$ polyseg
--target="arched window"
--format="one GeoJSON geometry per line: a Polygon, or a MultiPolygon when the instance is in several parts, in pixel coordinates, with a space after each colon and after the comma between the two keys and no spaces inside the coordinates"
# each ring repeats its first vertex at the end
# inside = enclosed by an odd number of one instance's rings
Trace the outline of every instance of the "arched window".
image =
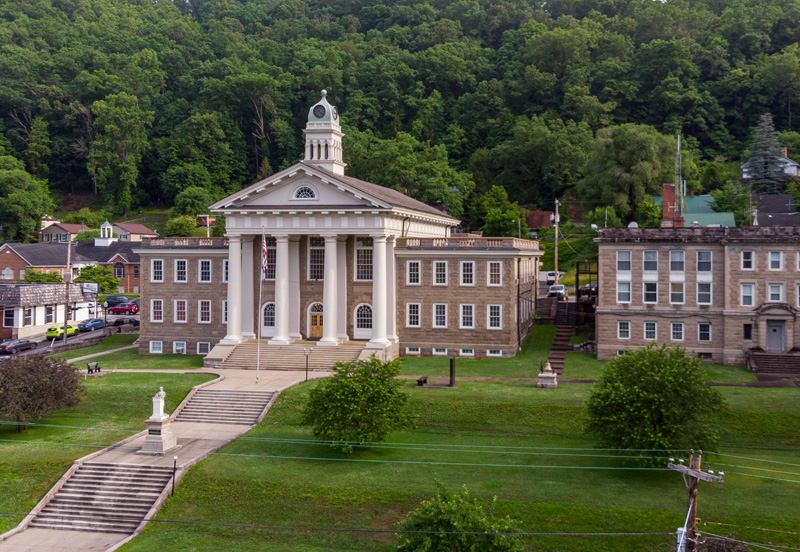
{"type": "Polygon", "coordinates": [[[294,199],[316,199],[316,195],[315,191],[311,188],[307,186],[301,186],[295,191],[294,195],[294,199]]]}
{"type": "Polygon", "coordinates": [[[124,264],[122,263],[115,263],[114,268],[114,277],[117,278],[124,278],[124,264]]]}
{"type": "Polygon", "coordinates": [[[311,307],[310,312],[313,313],[323,313],[323,304],[321,303],[316,303],[311,307]]]}
{"type": "Polygon", "coordinates": [[[325,147],[325,159],[329,159],[329,146],[326,142],[325,147]]]}
{"type": "Polygon", "coordinates": [[[358,340],[363,339],[372,339],[373,317],[373,310],[370,304],[363,303],[357,306],[355,310],[354,332],[353,337],[358,340]]]}
{"type": "Polygon", "coordinates": [[[275,303],[271,302],[265,304],[263,311],[262,322],[264,327],[274,327],[276,323],[275,312],[275,303]]]}
{"type": "Polygon", "coordinates": [[[14,275],[14,270],[10,267],[7,266],[3,269],[2,274],[2,279],[5,280],[12,280],[14,275]]]}

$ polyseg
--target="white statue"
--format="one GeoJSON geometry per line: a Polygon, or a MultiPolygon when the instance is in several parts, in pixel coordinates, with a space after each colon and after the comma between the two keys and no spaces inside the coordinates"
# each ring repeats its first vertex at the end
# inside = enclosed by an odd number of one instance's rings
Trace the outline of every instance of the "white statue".
{"type": "Polygon", "coordinates": [[[162,419],[166,417],[164,413],[165,398],[166,394],[161,386],[159,392],[154,395],[153,400],[153,412],[152,419],[162,419]]]}

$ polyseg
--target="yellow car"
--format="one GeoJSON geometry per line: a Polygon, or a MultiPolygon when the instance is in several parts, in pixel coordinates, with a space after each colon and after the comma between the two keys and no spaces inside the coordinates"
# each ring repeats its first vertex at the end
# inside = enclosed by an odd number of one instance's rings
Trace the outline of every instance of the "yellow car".
{"type": "MultiPolygon", "coordinates": [[[[58,338],[63,336],[64,330],[63,326],[53,326],[47,329],[46,336],[48,338],[58,338]]],[[[78,329],[73,326],[67,326],[67,337],[71,336],[77,333],[78,329]]]]}

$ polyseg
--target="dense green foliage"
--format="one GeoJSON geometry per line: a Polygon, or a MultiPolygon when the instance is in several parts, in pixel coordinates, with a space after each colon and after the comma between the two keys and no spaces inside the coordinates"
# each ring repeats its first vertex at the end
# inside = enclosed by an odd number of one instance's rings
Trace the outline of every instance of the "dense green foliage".
{"type": "Polygon", "coordinates": [[[41,272],[34,269],[27,269],[25,275],[25,282],[42,283],[56,283],[63,282],[62,276],[57,272],[41,272]]]}
{"type": "Polygon", "coordinates": [[[83,267],[80,274],[74,281],[77,283],[98,283],[100,293],[115,293],[120,283],[120,279],[113,276],[113,268],[109,265],[104,266],[100,265],[83,267]]]}

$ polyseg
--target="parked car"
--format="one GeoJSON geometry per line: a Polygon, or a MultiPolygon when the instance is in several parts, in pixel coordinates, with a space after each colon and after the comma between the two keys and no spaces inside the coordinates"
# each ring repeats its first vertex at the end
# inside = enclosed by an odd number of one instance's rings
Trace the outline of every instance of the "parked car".
{"type": "Polygon", "coordinates": [[[579,296],[588,297],[592,296],[596,296],[598,292],[597,282],[591,282],[586,284],[580,289],[579,296]]]}
{"type": "Polygon", "coordinates": [[[122,326],[128,324],[132,325],[135,327],[139,327],[140,323],[139,319],[133,318],[117,318],[113,323],[114,327],[122,326]]]}
{"type": "Polygon", "coordinates": [[[136,303],[132,302],[127,302],[125,303],[121,303],[109,308],[108,311],[109,314],[135,314],[139,312],[139,307],[136,303]]]}
{"type": "MultiPolygon", "coordinates": [[[[556,284],[555,283],[555,271],[549,271],[547,272],[546,273],[546,281],[548,285],[556,284]]],[[[559,271],[559,279],[561,279],[565,276],[565,272],[561,271],[559,271]]]]}
{"type": "Polygon", "coordinates": [[[547,297],[555,297],[559,300],[564,300],[568,299],[568,290],[565,285],[557,284],[555,285],[551,285],[548,291],[547,297]]]}
{"type": "Polygon", "coordinates": [[[0,354],[15,354],[20,351],[25,350],[34,349],[37,347],[37,343],[24,339],[16,339],[14,340],[7,340],[0,343],[0,354]]]}
{"type": "Polygon", "coordinates": [[[123,296],[109,296],[105,299],[105,303],[109,306],[107,307],[112,307],[120,304],[130,302],[130,298],[123,296]]]}
{"type": "Polygon", "coordinates": [[[101,329],[107,326],[107,321],[100,319],[91,319],[84,322],[81,322],[78,327],[81,332],[93,331],[97,329],[101,329]]]}
{"type": "MultiPolygon", "coordinates": [[[[63,336],[64,332],[63,326],[51,326],[46,333],[46,338],[58,338],[63,336]]],[[[67,337],[71,336],[77,333],[78,329],[73,326],[67,326],[67,337]]]]}

